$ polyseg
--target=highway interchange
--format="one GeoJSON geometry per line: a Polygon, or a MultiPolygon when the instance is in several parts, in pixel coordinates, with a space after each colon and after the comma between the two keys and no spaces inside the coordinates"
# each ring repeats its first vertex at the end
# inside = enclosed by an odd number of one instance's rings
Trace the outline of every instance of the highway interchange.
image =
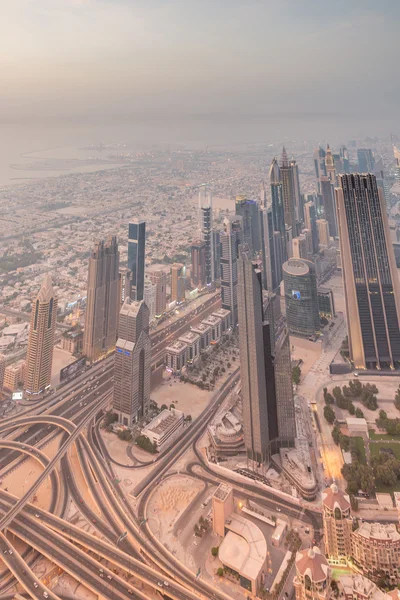
{"type": "MultiPolygon", "coordinates": [[[[54,592],[34,575],[32,568],[41,554],[76,580],[82,582],[100,598],[109,600],[150,598],[146,590],[152,589],[157,596],[181,600],[211,599],[228,600],[228,596],[188,569],[155,538],[147,523],[147,506],[149,498],[161,479],[176,471],[175,463],[191,448],[197,457],[187,465],[187,474],[213,484],[226,479],[241,497],[253,499],[274,511],[278,503],[291,516],[312,524],[317,535],[320,528],[320,514],[311,510],[302,510],[296,505],[273,496],[252,483],[241,483],[214,474],[196,448],[208,424],[239,379],[239,369],[231,374],[193,425],[187,428],[170,449],[157,457],[150,474],[146,474],[132,494],[137,498],[135,511],[118,482],[111,459],[99,432],[101,418],[110,402],[113,380],[113,357],[110,356],[89,368],[42,401],[26,406],[18,415],[0,420],[0,479],[19,469],[28,456],[36,461],[41,471],[34,484],[18,498],[1,485],[0,490],[0,546],[3,565],[0,569],[0,598],[7,598],[18,582],[26,597],[60,599],[54,592]],[[51,485],[51,497],[48,510],[38,508],[34,501],[36,492],[49,476],[51,485]],[[68,521],[68,508],[72,503],[91,527],[84,530],[68,521]],[[57,443],[58,450],[50,459],[45,452],[50,443],[57,443]],[[86,487],[84,495],[81,485],[83,477],[86,487]],[[81,472],[78,479],[77,461],[81,472]]],[[[167,343],[170,335],[190,323],[192,318],[186,316],[166,335],[167,343]]],[[[156,339],[156,352],[160,351],[160,341],[156,339]]]]}

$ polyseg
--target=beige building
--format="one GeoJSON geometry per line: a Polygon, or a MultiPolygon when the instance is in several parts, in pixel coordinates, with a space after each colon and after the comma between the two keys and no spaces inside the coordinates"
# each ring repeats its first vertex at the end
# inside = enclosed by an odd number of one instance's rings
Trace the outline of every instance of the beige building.
{"type": "Polygon", "coordinates": [[[25,364],[25,360],[21,360],[17,362],[7,366],[4,371],[3,388],[13,392],[20,388],[24,381],[25,364]]]}
{"type": "Polygon", "coordinates": [[[382,573],[392,578],[394,582],[400,582],[400,535],[394,524],[375,523],[363,522],[359,528],[352,533],[352,559],[366,575],[372,575],[382,573]]]}
{"type": "Polygon", "coordinates": [[[325,552],[330,563],[339,564],[341,563],[346,564],[351,554],[351,545],[352,523],[350,512],[351,509],[349,496],[339,489],[336,484],[333,484],[322,492],[323,525],[324,533],[325,552]]]}
{"type": "Polygon", "coordinates": [[[330,243],[330,239],[329,224],[327,220],[325,219],[317,219],[316,222],[319,241],[319,246],[329,247],[330,243]]]}
{"type": "Polygon", "coordinates": [[[178,263],[174,263],[171,267],[171,301],[179,303],[185,300],[185,268],[183,264],[178,263]]]}
{"type": "Polygon", "coordinates": [[[180,340],[176,340],[176,341],[166,348],[166,363],[167,369],[174,373],[179,374],[186,365],[187,359],[187,355],[188,347],[186,343],[180,340]]]}
{"type": "Polygon", "coordinates": [[[309,256],[307,239],[306,239],[305,235],[301,234],[301,235],[292,239],[292,245],[293,249],[292,254],[293,258],[302,259],[308,259],[309,256]]]}
{"type": "Polygon", "coordinates": [[[57,317],[57,300],[52,285],[51,276],[47,274],[37,297],[32,307],[26,363],[25,384],[25,390],[27,395],[34,396],[40,394],[50,387],[54,344],[54,339],[57,317]]]}
{"type": "Polygon", "coordinates": [[[92,363],[114,349],[117,336],[118,318],[120,306],[120,284],[118,243],[116,237],[110,237],[107,242],[101,241],[96,243],[89,259],[87,301],[85,320],[85,327],[83,345],[83,352],[92,363]]]}
{"type": "Polygon", "coordinates": [[[215,492],[212,498],[213,529],[213,532],[223,538],[225,534],[225,523],[233,511],[234,510],[233,493],[233,489],[229,486],[227,484],[221,483],[215,492]]]}
{"type": "Polygon", "coordinates": [[[0,392],[1,392],[4,386],[4,378],[6,366],[5,365],[5,356],[1,354],[0,355],[0,392]]]}
{"type": "Polygon", "coordinates": [[[382,591],[370,580],[359,574],[353,574],[351,575],[346,575],[342,576],[337,580],[337,584],[339,592],[339,600],[388,600],[391,596],[382,591]]]}
{"type": "Polygon", "coordinates": [[[161,452],[167,448],[184,430],[184,413],[176,409],[164,409],[161,413],[154,418],[142,431],[142,435],[148,437],[152,443],[155,443],[159,452],[161,452]]]}
{"type": "Polygon", "coordinates": [[[334,597],[330,587],[331,575],[330,568],[326,559],[321,553],[318,547],[303,550],[297,553],[295,562],[296,572],[293,583],[295,590],[295,596],[296,600],[329,600],[334,597]]]}
{"type": "Polygon", "coordinates": [[[83,349],[83,331],[79,330],[70,330],[72,331],[67,331],[63,333],[62,338],[62,349],[72,354],[80,354],[83,349]]]}
{"type": "Polygon", "coordinates": [[[162,270],[158,270],[156,271],[148,272],[149,280],[156,286],[155,293],[155,316],[161,316],[165,312],[166,306],[166,273],[162,270]]]}

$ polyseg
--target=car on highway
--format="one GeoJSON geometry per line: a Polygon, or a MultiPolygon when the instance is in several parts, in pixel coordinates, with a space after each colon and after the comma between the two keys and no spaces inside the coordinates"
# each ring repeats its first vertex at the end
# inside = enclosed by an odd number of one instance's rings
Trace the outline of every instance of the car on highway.
{"type": "Polygon", "coordinates": [[[48,593],[45,591],[44,590],[43,595],[46,599],[47,598],[49,597],[48,593]]]}
{"type": "Polygon", "coordinates": [[[38,583],[37,582],[33,582],[33,584],[34,588],[38,588],[38,583]]]}

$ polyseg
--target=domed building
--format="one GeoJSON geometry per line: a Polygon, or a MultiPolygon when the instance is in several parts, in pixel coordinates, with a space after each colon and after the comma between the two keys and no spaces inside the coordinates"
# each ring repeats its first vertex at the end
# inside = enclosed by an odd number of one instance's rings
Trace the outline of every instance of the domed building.
{"type": "Polygon", "coordinates": [[[330,600],[333,596],[330,585],[331,579],[330,568],[326,559],[320,551],[318,547],[308,549],[299,551],[296,556],[296,575],[293,582],[296,595],[296,600],[330,600]]]}
{"type": "Polygon", "coordinates": [[[326,555],[331,564],[346,564],[348,559],[351,555],[351,544],[352,524],[350,498],[346,493],[339,489],[337,485],[334,483],[322,492],[323,521],[325,549],[326,555]]]}

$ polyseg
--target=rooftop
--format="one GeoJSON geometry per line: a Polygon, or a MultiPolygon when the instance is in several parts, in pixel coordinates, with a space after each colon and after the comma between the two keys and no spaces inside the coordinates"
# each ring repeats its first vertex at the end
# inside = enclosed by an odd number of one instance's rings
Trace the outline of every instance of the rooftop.
{"type": "Polygon", "coordinates": [[[205,319],[201,322],[212,326],[213,326],[217,325],[221,323],[221,318],[213,314],[211,315],[210,315],[205,319]]]}
{"type": "Polygon", "coordinates": [[[148,430],[155,434],[160,435],[167,431],[169,428],[182,418],[184,412],[174,409],[170,410],[165,408],[161,413],[154,418],[144,429],[143,431],[148,430]]]}
{"type": "Polygon", "coordinates": [[[198,334],[193,331],[188,331],[183,335],[179,337],[179,341],[181,341],[187,344],[192,344],[199,340],[200,338],[199,334],[198,334]]]}
{"type": "Polygon", "coordinates": [[[166,348],[166,351],[169,352],[180,352],[187,348],[187,344],[186,343],[179,340],[176,340],[175,342],[166,348]]]}
{"type": "Polygon", "coordinates": [[[132,342],[119,338],[118,339],[116,345],[116,352],[118,353],[122,353],[125,351],[129,352],[129,353],[133,351],[135,344],[132,342]]]}
{"type": "Polygon", "coordinates": [[[360,524],[360,527],[352,534],[361,537],[383,541],[400,542],[400,535],[397,530],[395,524],[391,523],[392,524],[374,523],[365,522],[360,524]]]}
{"type": "Polygon", "coordinates": [[[219,557],[222,563],[238,572],[244,576],[251,580],[256,580],[263,569],[264,569],[267,555],[267,545],[263,534],[259,528],[253,523],[240,515],[235,515],[230,517],[230,522],[226,521],[226,526],[229,530],[219,548],[219,557]]]}
{"type": "Polygon", "coordinates": [[[329,568],[327,560],[321,553],[318,547],[317,547],[307,549],[297,552],[296,559],[296,571],[303,577],[308,575],[312,582],[322,582],[327,579],[329,568]]]}
{"type": "Polygon", "coordinates": [[[322,491],[322,499],[323,505],[333,511],[337,506],[342,511],[347,511],[350,507],[350,498],[346,493],[339,489],[337,485],[334,483],[329,487],[322,491]]]}
{"type": "Polygon", "coordinates": [[[292,258],[285,262],[282,267],[285,272],[290,275],[297,276],[303,276],[309,273],[311,268],[314,269],[314,267],[312,263],[308,261],[296,258],[292,258]]]}
{"type": "Polygon", "coordinates": [[[221,483],[215,492],[213,497],[214,497],[219,500],[224,501],[232,491],[231,487],[223,483],[221,483]]]}

